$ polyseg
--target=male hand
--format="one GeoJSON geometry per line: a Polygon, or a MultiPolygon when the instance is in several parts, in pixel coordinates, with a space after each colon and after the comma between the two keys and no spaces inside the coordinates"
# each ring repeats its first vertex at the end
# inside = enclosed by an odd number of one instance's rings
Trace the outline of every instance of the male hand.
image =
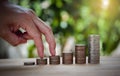
{"type": "Polygon", "coordinates": [[[56,45],[55,41],[51,28],[46,25],[42,20],[38,18],[32,10],[28,9],[26,9],[17,5],[10,3],[6,1],[7,2],[4,2],[0,3],[0,37],[1,37],[7,41],[11,44],[15,46],[19,44],[26,43],[28,39],[33,39],[37,48],[38,52],[38,54],[42,59],[44,56],[44,48],[41,36],[43,34],[45,37],[47,42],[48,42],[51,55],[55,55],[55,49],[56,45]],[[26,32],[23,33],[18,29],[21,28],[25,30],[26,32]]]}

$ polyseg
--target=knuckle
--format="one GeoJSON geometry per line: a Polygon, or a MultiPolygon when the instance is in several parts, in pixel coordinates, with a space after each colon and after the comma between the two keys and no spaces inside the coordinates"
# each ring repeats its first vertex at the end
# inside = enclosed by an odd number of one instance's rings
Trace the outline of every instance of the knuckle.
{"type": "Polygon", "coordinates": [[[13,46],[17,46],[19,43],[20,42],[16,42],[12,43],[13,46]]]}
{"type": "Polygon", "coordinates": [[[26,16],[27,14],[27,13],[23,11],[23,12],[18,13],[21,15],[19,16],[26,16]]]}
{"type": "Polygon", "coordinates": [[[35,15],[34,11],[30,9],[27,11],[28,13],[29,14],[35,15]]]}
{"type": "Polygon", "coordinates": [[[36,16],[33,10],[29,9],[24,13],[23,12],[23,16],[27,18],[25,19],[31,19],[36,16]]]}
{"type": "Polygon", "coordinates": [[[29,15],[26,13],[21,13],[21,16],[25,19],[31,19],[29,15]]]}
{"type": "Polygon", "coordinates": [[[20,42],[22,43],[20,44],[25,43],[27,42],[27,40],[25,40],[20,42]]]}
{"type": "Polygon", "coordinates": [[[47,25],[47,31],[51,33],[52,31],[51,27],[48,27],[47,25]]]}
{"type": "Polygon", "coordinates": [[[34,37],[35,38],[39,38],[42,37],[38,34],[35,34],[34,37]]]}
{"type": "Polygon", "coordinates": [[[22,12],[22,14],[21,12],[19,16],[25,19],[30,20],[31,18],[31,16],[26,12],[22,12]]]}
{"type": "Polygon", "coordinates": [[[32,17],[36,16],[33,10],[29,9],[25,12],[29,17],[33,18],[32,17]]]}
{"type": "Polygon", "coordinates": [[[20,39],[16,39],[12,42],[13,44],[11,45],[16,46],[19,44],[20,44],[21,40],[20,39]]]}

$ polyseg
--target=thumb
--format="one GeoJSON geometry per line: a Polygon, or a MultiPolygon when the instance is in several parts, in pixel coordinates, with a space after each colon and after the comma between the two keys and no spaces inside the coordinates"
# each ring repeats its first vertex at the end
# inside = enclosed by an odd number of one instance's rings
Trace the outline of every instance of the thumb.
{"type": "Polygon", "coordinates": [[[26,43],[28,41],[23,38],[19,36],[18,36],[14,33],[10,31],[6,31],[6,34],[4,34],[3,39],[4,39],[14,46],[15,46],[22,43],[26,43]]]}

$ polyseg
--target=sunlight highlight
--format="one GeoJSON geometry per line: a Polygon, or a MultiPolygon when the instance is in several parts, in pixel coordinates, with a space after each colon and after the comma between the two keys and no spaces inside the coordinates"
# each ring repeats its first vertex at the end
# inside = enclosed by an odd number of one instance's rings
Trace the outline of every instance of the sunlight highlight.
{"type": "Polygon", "coordinates": [[[102,8],[106,9],[107,8],[109,4],[109,0],[102,0],[102,8]]]}

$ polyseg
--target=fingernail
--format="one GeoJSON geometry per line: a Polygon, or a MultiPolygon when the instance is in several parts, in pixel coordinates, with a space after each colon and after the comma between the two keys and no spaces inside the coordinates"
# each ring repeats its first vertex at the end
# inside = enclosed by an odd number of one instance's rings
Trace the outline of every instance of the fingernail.
{"type": "Polygon", "coordinates": [[[51,54],[53,56],[55,56],[56,52],[54,51],[52,51],[51,54]]]}

